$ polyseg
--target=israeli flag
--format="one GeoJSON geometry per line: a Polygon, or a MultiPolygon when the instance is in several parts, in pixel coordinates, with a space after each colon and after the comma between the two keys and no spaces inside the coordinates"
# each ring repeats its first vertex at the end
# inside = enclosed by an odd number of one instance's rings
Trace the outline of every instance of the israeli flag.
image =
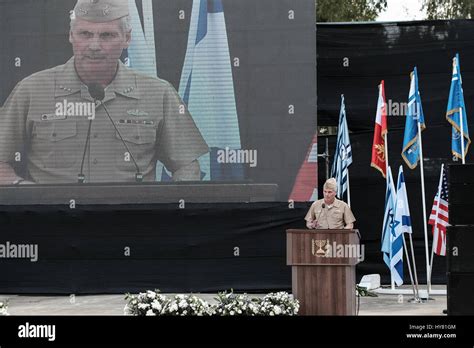
{"type": "Polygon", "coordinates": [[[221,0],[194,0],[190,25],[187,50],[179,88],[179,94],[188,108],[209,147],[212,152],[199,158],[203,180],[237,180],[243,178],[243,164],[228,162],[229,156],[223,156],[241,148],[241,142],[229,48],[223,5],[221,0]]]}
{"type": "Polygon", "coordinates": [[[341,200],[348,188],[348,168],[352,163],[352,151],[349,136],[349,132],[346,117],[344,94],[341,97],[341,106],[339,120],[337,144],[331,174],[331,176],[335,178],[337,183],[337,195],[341,200]]]}
{"type": "Polygon", "coordinates": [[[393,181],[391,167],[388,167],[387,176],[387,182],[385,200],[384,218],[383,223],[381,240],[382,242],[381,246],[381,250],[383,254],[383,259],[388,268],[391,269],[391,260],[392,248],[391,244],[392,240],[392,233],[394,218],[396,199],[396,193],[393,181]]]}
{"type": "Polygon", "coordinates": [[[400,166],[398,176],[396,201],[392,233],[391,254],[391,261],[390,265],[391,271],[395,283],[398,287],[403,284],[403,258],[404,242],[403,244],[404,233],[412,233],[412,228],[405,180],[402,166],[400,166]]]}

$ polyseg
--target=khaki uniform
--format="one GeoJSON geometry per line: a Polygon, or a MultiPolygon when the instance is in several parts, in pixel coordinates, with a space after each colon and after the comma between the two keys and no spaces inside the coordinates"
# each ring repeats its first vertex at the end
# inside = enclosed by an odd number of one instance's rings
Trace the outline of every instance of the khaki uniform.
{"type": "MultiPolygon", "coordinates": [[[[60,117],[56,115],[57,103],[93,103],[87,88],[80,80],[75,70],[73,57],[66,64],[34,74],[19,83],[9,97],[0,111],[0,162],[14,163],[16,151],[22,154],[22,161],[27,161],[27,167],[31,180],[41,184],[77,182],[86,141],[89,122],[87,115],[60,117]]],[[[159,159],[171,173],[191,163],[210,150],[175,89],[166,81],[140,74],[120,63],[115,79],[105,90],[105,97],[103,101],[144,176],[144,181],[154,181],[156,163],[159,159]]],[[[87,182],[122,182],[135,181],[135,167],[118,135],[106,114],[103,105],[95,107],[95,118],[92,122],[90,146],[85,159],[84,172],[87,182]]]]}
{"type": "Polygon", "coordinates": [[[322,205],[324,202],[324,198],[313,203],[308,212],[305,218],[306,221],[313,221],[318,219],[318,224],[317,229],[343,229],[347,225],[355,222],[356,220],[349,206],[345,202],[335,199],[334,203],[329,207],[326,203],[326,208],[322,209],[322,205]]]}

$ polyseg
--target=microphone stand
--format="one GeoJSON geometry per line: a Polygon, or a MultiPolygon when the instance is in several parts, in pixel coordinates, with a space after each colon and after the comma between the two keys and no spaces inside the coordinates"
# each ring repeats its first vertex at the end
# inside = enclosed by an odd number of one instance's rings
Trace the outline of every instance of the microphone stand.
{"type": "Polygon", "coordinates": [[[82,156],[81,168],[80,172],[78,175],[78,183],[80,184],[84,184],[85,182],[85,176],[83,172],[85,160],[85,158],[87,150],[90,146],[90,140],[91,132],[92,120],[93,119],[89,120],[88,133],[87,132],[86,142],[84,146],[83,157],[82,156]]]}
{"type": "Polygon", "coordinates": [[[106,106],[104,105],[106,104],[99,100],[98,99],[98,103],[103,106],[107,116],[112,124],[115,130],[119,136],[121,140],[132,160],[134,164],[136,169],[135,178],[136,182],[140,183],[143,182],[143,175],[140,171],[139,167],[132,153],[129,149],[128,146],[122,136],[120,132],[116,126],[115,123],[111,117],[106,106]]]}

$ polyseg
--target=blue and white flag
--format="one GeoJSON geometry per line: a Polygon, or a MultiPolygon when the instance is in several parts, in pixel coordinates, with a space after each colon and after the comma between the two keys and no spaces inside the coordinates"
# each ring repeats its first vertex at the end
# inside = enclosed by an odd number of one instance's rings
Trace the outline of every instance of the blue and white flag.
{"type": "Polygon", "coordinates": [[[331,177],[335,178],[337,182],[337,195],[341,200],[348,188],[348,168],[352,163],[352,151],[350,143],[348,125],[347,126],[346,113],[344,99],[344,94],[341,97],[341,106],[339,120],[338,133],[336,149],[331,173],[331,177]]]}
{"type": "Polygon", "coordinates": [[[461,159],[466,156],[471,142],[469,135],[466,107],[465,105],[463,92],[462,81],[459,57],[458,53],[453,60],[453,69],[451,85],[446,116],[447,121],[452,125],[452,152],[454,156],[461,159]],[[464,144],[464,156],[462,156],[462,147],[464,144]],[[461,119],[462,121],[462,130],[463,136],[461,136],[461,119]]]}
{"type": "Polygon", "coordinates": [[[203,180],[236,180],[243,178],[243,165],[239,163],[230,163],[221,160],[230,156],[222,156],[222,152],[229,153],[241,149],[241,142],[229,48],[223,5],[221,0],[194,0],[190,25],[187,50],[179,88],[179,94],[188,108],[209,147],[212,152],[199,158],[203,180]]]}
{"type": "Polygon", "coordinates": [[[416,66],[411,74],[411,80],[407,112],[403,145],[402,153],[402,157],[408,166],[412,169],[416,168],[417,165],[420,158],[420,139],[421,135],[418,131],[418,123],[422,132],[426,128],[425,124],[423,111],[422,107],[421,98],[419,91],[417,70],[416,66]]]}
{"type": "Polygon", "coordinates": [[[391,268],[391,257],[392,249],[391,245],[392,239],[392,233],[394,218],[396,199],[396,193],[393,181],[392,172],[390,167],[388,167],[387,176],[387,185],[386,190],[385,201],[384,218],[383,223],[381,240],[382,242],[381,246],[381,250],[383,254],[383,258],[385,263],[390,270],[391,268]]]}
{"type": "Polygon", "coordinates": [[[393,278],[396,285],[399,286],[403,284],[403,261],[404,241],[403,243],[404,233],[412,233],[410,213],[404,175],[402,166],[400,166],[398,175],[397,190],[394,218],[392,233],[391,252],[391,260],[390,267],[393,278]]]}
{"type": "Polygon", "coordinates": [[[154,27],[152,0],[142,0],[143,14],[143,27],[135,0],[129,0],[129,8],[132,27],[132,39],[129,47],[127,51],[128,54],[127,61],[128,66],[145,74],[153,77],[157,77],[157,70],[155,46],[154,27]]]}
{"type": "MultiPolygon", "coordinates": [[[[142,8],[143,26],[137,5],[135,0],[129,0],[130,21],[132,26],[132,39],[126,53],[126,57],[125,61],[126,65],[146,75],[153,77],[157,77],[156,47],[155,43],[154,28],[153,7],[152,0],[142,0],[142,8]]],[[[163,164],[157,160],[156,171],[156,181],[163,181],[163,173],[168,173],[164,175],[164,181],[171,181],[172,174],[166,170],[163,164]]]]}

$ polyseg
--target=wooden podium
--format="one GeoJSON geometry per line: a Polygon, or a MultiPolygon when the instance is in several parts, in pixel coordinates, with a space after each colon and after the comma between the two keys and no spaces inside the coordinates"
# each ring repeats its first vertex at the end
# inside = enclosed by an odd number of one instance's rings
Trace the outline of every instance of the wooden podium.
{"type": "Polygon", "coordinates": [[[360,245],[359,234],[357,230],[287,230],[287,265],[292,266],[292,290],[294,297],[300,301],[300,315],[356,315],[356,272],[355,267],[363,256],[363,250],[360,245]]]}

